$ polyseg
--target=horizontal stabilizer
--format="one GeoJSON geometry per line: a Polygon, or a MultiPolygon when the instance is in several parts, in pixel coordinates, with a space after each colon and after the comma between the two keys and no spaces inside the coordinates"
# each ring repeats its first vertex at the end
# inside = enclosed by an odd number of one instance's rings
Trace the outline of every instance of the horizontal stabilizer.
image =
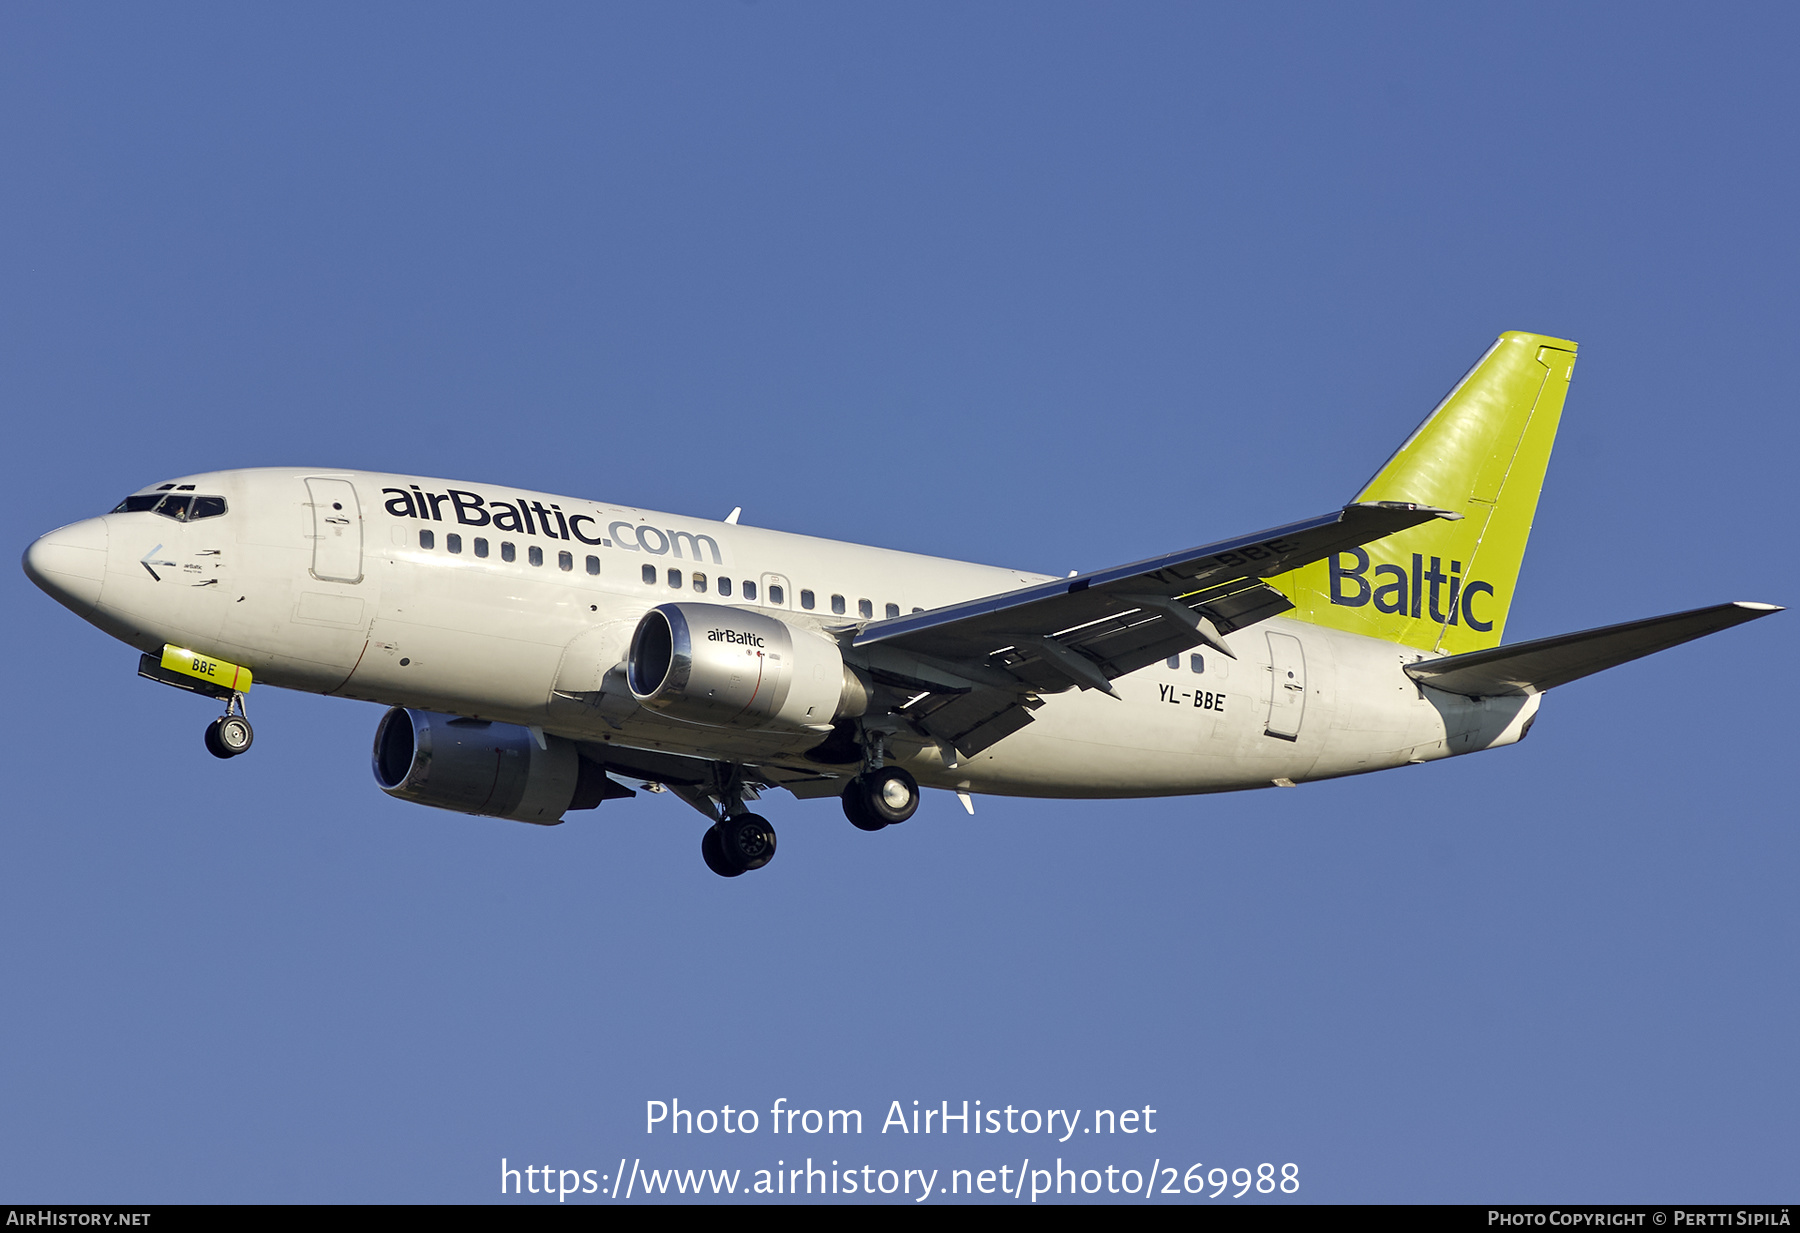
{"type": "Polygon", "coordinates": [[[1422,683],[1444,691],[1474,697],[1536,694],[1629,661],[1783,610],[1779,606],[1749,602],[1735,602],[1406,665],[1405,672],[1422,683]]]}

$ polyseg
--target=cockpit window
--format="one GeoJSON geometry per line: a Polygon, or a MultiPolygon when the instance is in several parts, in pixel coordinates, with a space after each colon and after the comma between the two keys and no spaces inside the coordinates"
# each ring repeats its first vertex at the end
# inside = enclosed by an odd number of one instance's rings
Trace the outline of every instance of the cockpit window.
{"type": "Polygon", "coordinates": [[[184,522],[220,516],[228,512],[224,497],[212,496],[190,496],[186,494],[159,491],[154,493],[128,496],[111,512],[119,513],[152,511],[175,520],[184,522]]]}

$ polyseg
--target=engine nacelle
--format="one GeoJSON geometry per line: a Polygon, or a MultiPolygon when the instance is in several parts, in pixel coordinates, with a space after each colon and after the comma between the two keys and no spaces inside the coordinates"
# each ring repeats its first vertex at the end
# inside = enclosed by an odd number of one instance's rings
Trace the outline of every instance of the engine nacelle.
{"type": "Polygon", "coordinates": [[[705,725],[825,730],[838,718],[863,714],[869,704],[870,686],[844,663],[837,643],[824,636],[755,610],[703,603],[665,603],[649,610],[636,628],[627,660],[627,680],[634,698],[642,705],[677,719],[705,725]]]}
{"type": "Polygon", "coordinates": [[[530,730],[515,725],[396,707],[382,719],[375,737],[372,761],[377,785],[391,796],[436,808],[554,826],[566,811],[593,808],[609,796],[632,794],[610,780],[602,768],[581,758],[573,742],[546,734],[542,749],[530,730]]]}

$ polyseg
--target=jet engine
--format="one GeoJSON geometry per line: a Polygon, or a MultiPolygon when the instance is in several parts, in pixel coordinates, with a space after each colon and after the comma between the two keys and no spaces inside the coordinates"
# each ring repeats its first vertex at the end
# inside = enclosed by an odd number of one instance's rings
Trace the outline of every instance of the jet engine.
{"type": "Polygon", "coordinates": [[[391,796],[436,808],[554,826],[566,811],[595,808],[603,799],[633,794],[609,778],[601,767],[582,758],[573,742],[556,736],[544,735],[542,747],[531,730],[515,725],[397,707],[385,714],[375,736],[372,761],[377,785],[391,796]]]}
{"type": "Polygon", "coordinates": [[[636,626],[627,660],[627,682],[634,698],[642,705],[675,719],[712,726],[764,727],[824,731],[839,718],[859,716],[869,707],[870,684],[845,664],[837,644],[825,636],[754,610],[703,603],[667,603],[650,609],[636,626]]]}

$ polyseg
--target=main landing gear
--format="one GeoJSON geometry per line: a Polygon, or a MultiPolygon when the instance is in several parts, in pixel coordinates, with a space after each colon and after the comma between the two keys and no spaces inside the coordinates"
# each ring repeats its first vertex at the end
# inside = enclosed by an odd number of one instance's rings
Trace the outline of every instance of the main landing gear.
{"type": "Polygon", "coordinates": [[[234,692],[228,701],[226,713],[209,724],[204,732],[204,742],[208,752],[221,759],[228,759],[242,754],[250,748],[254,738],[253,730],[246,716],[242,693],[234,692]]]}
{"type": "Polygon", "coordinates": [[[710,783],[673,787],[684,800],[714,820],[701,837],[701,855],[709,870],[722,877],[733,878],[766,866],[775,854],[777,843],[775,831],[767,819],[749,811],[745,802],[757,799],[757,783],[746,779],[743,767],[725,763],[713,763],[710,783]]]}
{"type": "Polygon", "coordinates": [[[724,818],[713,825],[702,835],[701,854],[708,868],[721,877],[733,877],[761,868],[771,860],[775,852],[777,841],[774,829],[766,819],[757,814],[745,812],[724,818]]]}
{"type": "Polygon", "coordinates": [[[918,785],[913,776],[901,767],[887,766],[864,772],[848,782],[842,796],[842,805],[847,818],[857,828],[866,831],[876,831],[908,820],[917,809],[920,798],[918,785]]]}
{"type": "MultiPolygon", "coordinates": [[[[709,777],[701,782],[669,785],[672,790],[713,821],[701,837],[701,855],[707,867],[719,877],[734,878],[767,865],[776,853],[776,831],[766,818],[749,811],[746,803],[757,799],[758,790],[769,785],[740,766],[721,762],[712,764],[709,777]]],[[[845,784],[841,799],[846,816],[857,828],[872,832],[910,819],[920,804],[920,789],[914,777],[904,767],[885,765],[886,734],[874,731],[863,738],[863,770],[845,784]]]]}

